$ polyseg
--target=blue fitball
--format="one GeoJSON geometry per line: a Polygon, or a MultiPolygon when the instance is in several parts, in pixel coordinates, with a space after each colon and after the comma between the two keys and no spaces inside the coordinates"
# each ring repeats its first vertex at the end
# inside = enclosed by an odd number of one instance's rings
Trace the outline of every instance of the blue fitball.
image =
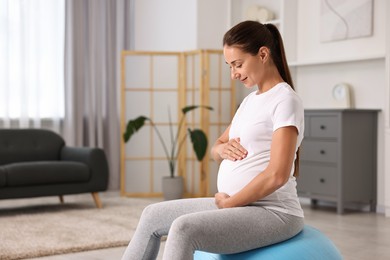
{"type": "Polygon", "coordinates": [[[285,241],[264,247],[236,254],[217,254],[200,251],[196,251],[194,255],[194,260],[255,260],[259,259],[264,260],[283,260],[287,259],[292,260],[339,260],[343,259],[340,253],[330,239],[325,236],[322,232],[310,226],[305,225],[303,230],[295,236],[285,241]]]}

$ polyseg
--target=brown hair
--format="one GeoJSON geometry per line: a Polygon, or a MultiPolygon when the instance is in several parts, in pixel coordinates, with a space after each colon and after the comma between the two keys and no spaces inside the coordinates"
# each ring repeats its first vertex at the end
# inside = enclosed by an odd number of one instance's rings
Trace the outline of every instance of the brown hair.
{"type": "MultiPolygon", "coordinates": [[[[279,73],[285,82],[287,82],[295,91],[285,53],[283,41],[278,28],[272,24],[264,24],[254,21],[244,21],[231,28],[230,30],[226,32],[223,38],[223,46],[234,46],[240,49],[244,52],[248,53],[254,56],[258,54],[260,47],[265,46],[270,50],[272,60],[277,68],[279,73]]],[[[294,165],[294,176],[297,177],[299,173],[299,154],[300,148],[298,148],[294,165]]]]}

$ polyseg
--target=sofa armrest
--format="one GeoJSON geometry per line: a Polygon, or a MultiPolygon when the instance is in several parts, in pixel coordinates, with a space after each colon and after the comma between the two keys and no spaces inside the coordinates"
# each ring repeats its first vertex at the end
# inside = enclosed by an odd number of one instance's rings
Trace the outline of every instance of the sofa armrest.
{"type": "Polygon", "coordinates": [[[90,191],[103,191],[107,189],[108,183],[108,177],[109,171],[107,159],[104,150],[97,148],[75,147],[64,146],[61,150],[60,159],[64,161],[72,161],[84,163],[90,168],[91,172],[91,177],[90,182],[94,190],[90,191]]]}

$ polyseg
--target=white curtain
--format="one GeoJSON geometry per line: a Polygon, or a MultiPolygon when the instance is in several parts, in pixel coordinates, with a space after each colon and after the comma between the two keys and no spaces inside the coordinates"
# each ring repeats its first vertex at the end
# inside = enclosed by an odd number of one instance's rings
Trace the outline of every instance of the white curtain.
{"type": "Polygon", "coordinates": [[[119,125],[120,61],[120,54],[121,50],[130,48],[130,31],[129,27],[131,14],[131,0],[67,0],[66,7],[65,85],[65,116],[64,135],[68,144],[79,146],[99,147],[104,149],[108,158],[110,170],[109,189],[118,189],[120,181],[119,167],[120,163],[120,141],[121,135],[119,125]]]}
{"type": "Polygon", "coordinates": [[[50,128],[60,133],[60,122],[64,115],[64,41],[65,19],[65,0],[36,0],[32,1],[20,0],[0,0],[0,128],[50,128]]]}

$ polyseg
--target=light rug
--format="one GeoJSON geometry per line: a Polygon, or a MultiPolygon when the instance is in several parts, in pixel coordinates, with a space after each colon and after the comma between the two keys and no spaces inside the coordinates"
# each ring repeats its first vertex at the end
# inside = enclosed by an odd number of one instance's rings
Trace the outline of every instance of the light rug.
{"type": "Polygon", "coordinates": [[[126,198],[115,196],[101,197],[103,209],[96,208],[91,195],[75,197],[65,195],[65,204],[60,204],[58,198],[53,197],[45,199],[15,200],[0,201],[0,259],[20,259],[76,252],[127,245],[134,232],[143,208],[148,204],[158,201],[157,199],[148,199],[126,198]],[[66,200],[71,197],[71,203],[66,200]]]}

